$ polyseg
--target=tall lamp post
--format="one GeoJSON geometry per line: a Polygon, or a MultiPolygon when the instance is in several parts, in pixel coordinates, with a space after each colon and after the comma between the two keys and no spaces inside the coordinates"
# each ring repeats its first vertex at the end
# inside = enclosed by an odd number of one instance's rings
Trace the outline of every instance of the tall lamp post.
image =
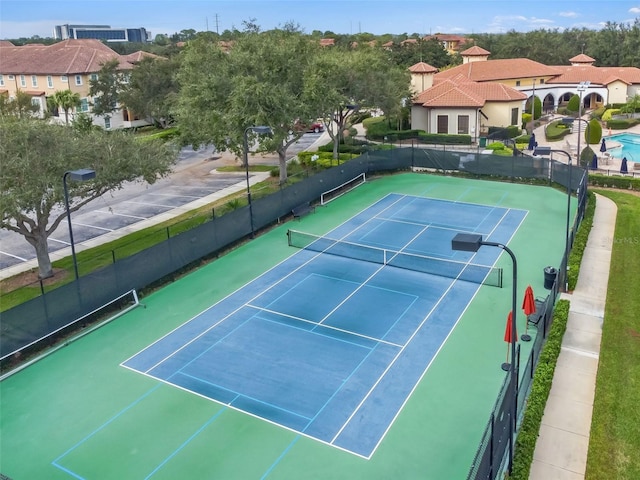
{"type": "Polygon", "coordinates": [[[80,170],[66,171],[63,176],[63,185],[69,233],[73,264],[75,276],[75,279],[78,280],[79,276],[73,234],[69,201],[69,196],[67,184],[67,178],[68,176],[71,180],[83,182],[95,178],[96,174],[95,170],[89,169],[78,169],[80,170]]]}
{"type": "Polygon", "coordinates": [[[511,475],[513,462],[514,435],[517,418],[517,413],[518,373],[516,369],[516,349],[517,335],[516,328],[517,324],[516,320],[517,302],[517,261],[514,252],[502,243],[483,241],[481,234],[475,234],[457,233],[452,240],[452,250],[459,251],[477,252],[481,246],[491,246],[500,248],[509,254],[512,260],[513,266],[512,295],[511,326],[511,363],[506,363],[502,364],[503,370],[511,370],[512,398],[512,418],[510,432],[509,457],[509,472],[511,475]]]}
{"type": "Polygon", "coordinates": [[[565,292],[568,291],[568,271],[569,267],[568,262],[570,243],[569,239],[570,223],[571,198],[572,184],[572,175],[571,154],[563,150],[553,149],[549,147],[538,147],[533,150],[533,155],[548,156],[553,152],[557,153],[561,153],[567,156],[568,160],[569,177],[567,187],[567,208],[566,221],[565,250],[566,260],[565,283],[565,292]]]}
{"type": "MultiPolygon", "coordinates": [[[[589,80],[578,83],[577,90],[579,93],[579,99],[580,99],[579,103],[578,118],[582,120],[583,93],[586,91],[590,84],[589,80]]],[[[581,155],[580,146],[581,138],[580,125],[579,127],[577,145],[577,158],[576,165],[580,165],[580,159],[581,155]]]]}
{"type": "Polygon", "coordinates": [[[535,86],[536,80],[534,77],[533,81],[532,94],[531,117],[532,115],[531,134],[535,133],[534,132],[535,124],[535,86]]]}
{"type": "Polygon", "coordinates": [[[247,190],[247,194],[249,209],[251,232],[251,238],[255,238],[254,220],[253,222],[252,202],[249,178],[248,149],[249,151],[248,142],[248,135],[250,131],[259,134],[272,134],[272,129],[268,126],[250,126],[245,129],[243,139],[244,162],[245,166],[247,190]]]}

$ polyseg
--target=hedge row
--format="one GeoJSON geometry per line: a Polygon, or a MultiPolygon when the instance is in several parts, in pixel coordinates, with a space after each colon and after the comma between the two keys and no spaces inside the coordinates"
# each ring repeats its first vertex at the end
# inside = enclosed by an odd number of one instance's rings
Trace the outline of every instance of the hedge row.
{"type": "Polygon", "coordinates": [[[509,479],[528,480],[534,452],[540,429],[541,422],[551,387],[556,365],[568,319],[570,305],[568,300],[561,300],[556,303],[553,315],[553,320],[549,334],[540,354],[539,361],[532,382],[531,391],[527,401],[521,426],[516,441],[512,473],[509,479]]]}
{"type": "Polygon", "coordinates": [[[617,176],[619,175],[611,176],[596,174],[589,174],[588,179],[589,185],[597,187],[625,189],[628,190],[640,191],[640,178],[617,176]]]}
{"type": "Polygon", "coordinates": [[[607,121],[607,127],[613,130],[618,130],[627,129],[639,124],[640,124],[640,119],[636,118],[629,118],[627,119],[612,119],[607,121]]]}
{"type": "Polygon", "coordinates": [[[568,290],[573,291],[577,283],[580,265],[587,242],[589,234],[592,228],[595,211],[596,198],[594,192],[588,192],[587,203],[583,219],[576,233],[569,259],[567,276],[568,290]]]}

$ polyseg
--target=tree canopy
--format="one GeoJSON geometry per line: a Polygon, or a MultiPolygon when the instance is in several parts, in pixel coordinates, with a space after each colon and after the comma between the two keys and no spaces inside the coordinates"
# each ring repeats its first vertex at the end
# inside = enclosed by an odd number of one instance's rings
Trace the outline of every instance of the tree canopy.
{"type": "Polygon", "coordinates": [[[244,134],[247,127],[264,125],[272,127],[272,137],[262,136],[255,138],[261,150],[277,152],[279,156],[280,181],[286,180],[286,152],[288,147],[305,132],[295,126],[312,122],[317,112],[313,102],[304,95],[304,78],[307,66],[319,47],[294,29],[270,31],[260,34],[252,23],[248,31],[237,41],[229,52],[225,52],[218,43],[201,36],[187,45],[178,77],[181,88],[178,98],[177,112],[184,141],[196,145],[211,143],[220,151],[229,150],[239,156],[243,153],[244,134]]]}
{"type": "Polygon", "coordinates": [[[121,188],[125,181],[142,181],[153,183],[160,177],[168,174],[177,157],[177,149],[173,149],[158,141],[141,141],[132,135],[122,132],[107,132],[100,130],[80,131],[66,126],[51,124],[40,120],[0,117],[0,183],[2,187],[0,194],[0,227],[13,231],[23,236],[35,249],[38,261],[40,277],[45,278],[53,274],[47,246],[47,239],[65,217],[63,184],[62,179],[65,172],[82,168],[90,168],[96,170],[96,179],[86,183],[68,182],[70,202],[70,211],[75,211],[92,200],[111,190],[121,188]]]}
{"type": "Polygon", "coordinates": [[[147,57],[142,59],[132,71],[128,82],[124,85],[118,97],[119,101],[135,113],[153,121],[156,125],[165,128],[173,123],[173,104],[179,89],[175,76],[180,64],[178,56],[174,56],[168,59],[147,57]]]}

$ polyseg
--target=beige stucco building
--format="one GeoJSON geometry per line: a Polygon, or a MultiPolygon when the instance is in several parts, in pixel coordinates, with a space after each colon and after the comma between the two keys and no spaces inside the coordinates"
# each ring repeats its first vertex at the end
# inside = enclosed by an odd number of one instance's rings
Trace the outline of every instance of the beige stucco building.
{"type": "MultiPolygon", "coordinates": [[[[50,45],[34,44],[15,46],[7,41],[0,41],[0,93],[14,99],[19,90],[31,96],[32,104],[37,105],[40,116],[44,116],[47,106],[47,98],[59,91],[69,90],[80,96],[80,106],[69,112],[70,120],[79,113],[86,113],[93,117],[93,123],[107,129],[132,127],[149,124],[148,120],[136,118],[130,111],[118,107],[116,111],[107,117],[92,116],[93,99],[89,96],[90,82],[97,77],[99,71],[106,62],[117,60],[119,71],[129,72],[148,53],[138,52],[123,57],[98,40],[86,39],[84,40],[67,40],[50,45]]],[[[63,112],[55,110],[53,118],[61,122],[65,121],[63,112]]]]}
{"type": "Polygon", "coordinates": [[[410,68],[414,98],[411,112],[413,129],[420,129],[430,133],[469,134],[475,139],[486,134],[489,127],[507,127],[521,124],[522,114],[533,96],[539,98],[545,112],[554,112],[575,94],[581,95],[584,110],[592,109],[602,105],[621,104],[640,92],[640,69],[635,67],[597,67],[593,65],[594,59],[583,54],[570,59],[571,65],[549,66],[527,59],[510,59],[488,60],[490,52],[478,47],[472,47],[462,53],[464,64],[441,72],[421,62],[410,68]],[[579,84],[587,85],[579,94],[579,84]]]}

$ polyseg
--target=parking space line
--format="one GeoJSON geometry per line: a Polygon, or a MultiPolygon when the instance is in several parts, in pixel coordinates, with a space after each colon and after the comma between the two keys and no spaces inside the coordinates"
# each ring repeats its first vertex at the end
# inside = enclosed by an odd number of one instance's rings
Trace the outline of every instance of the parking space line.
{"type": "Polygon", "coordinates": [[[61,243],[68,246],[70,245],[70,243],[62,240],[58,240],[54,238],[49,237],[47,240],[50,241],[61,243]]]}
{"type": "Polygon", "coordinates": [[[86,227],[91,228],[102,230],[110,232],[115,231],[112,229],[110,229],[93,225],[85,224],[74,221],[73,224],[86,227]]]}
{"type": "Polygon", "coordinates": [[[140,220],[145,220],[148,218],[146,217],[142,217],[124,214],[114,212],[110,211],[96,210],[97,213],[102,213],[106,214],[119,216],[137,219],[140,220]]]}
{"type": "Polygon", "coordinates": [[[16,255],[6,252],[0,250],[0,254],[3,254],[13,258],[15,258],[22,261],[27,261],[27,259],[25,258],[20,257],[16,255]]]}
{"type": "Polygon", "coordinates": [[[177,208],[176,206],[172,206],[160,204],[156,204],[147,202],[140,202],[130,201],[126,201],[122,203],[130,203],[142,205],[154,206],[166,208],[171,209],[177,208]]]}
{"type": "Polygon", "coordinates": [[[200,196],[189,195],[179,194],[170,194],[152,193],[147,194],[150,195],[158,196],[175,197],[183,197],[194,198],[198,199],[203,197],[200,196]]]}

